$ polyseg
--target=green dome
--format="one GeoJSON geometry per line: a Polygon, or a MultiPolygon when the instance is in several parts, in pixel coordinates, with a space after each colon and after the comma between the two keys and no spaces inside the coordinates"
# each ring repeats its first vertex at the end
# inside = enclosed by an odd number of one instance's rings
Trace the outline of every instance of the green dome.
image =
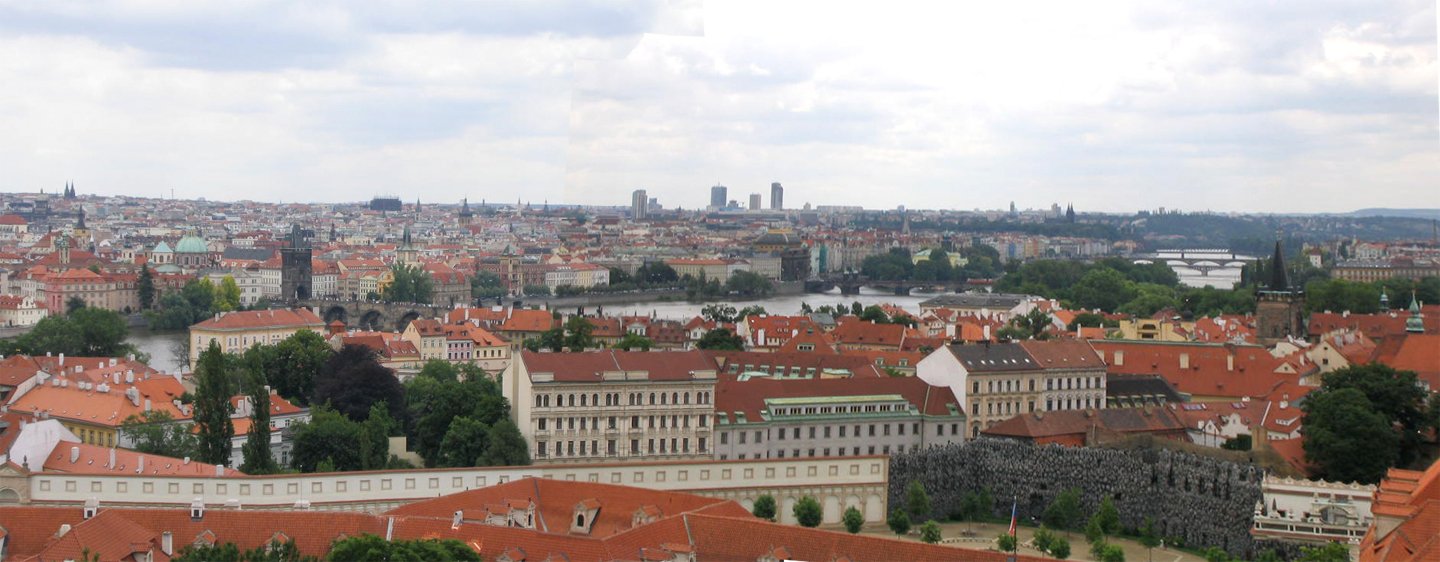
{"type": "Polygon", "coordinates": [[[175,247],[176,253],[206,253],[209,251],[206,242],[202,239],[196,236],[186,236],[181,238],[175,247]]]}

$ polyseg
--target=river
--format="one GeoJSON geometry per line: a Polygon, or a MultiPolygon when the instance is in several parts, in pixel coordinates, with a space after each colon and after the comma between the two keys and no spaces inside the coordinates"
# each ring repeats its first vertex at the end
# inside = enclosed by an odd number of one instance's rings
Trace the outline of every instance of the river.
{"type": "MultiPolygon", "coordinates": [[[[798,315],[802,302],[816,308],[825,305],[841,305],[848,306],[857,301],[863,306],[888,303],[918,314],[920,302],[936,295],[917,292],[906,296],[897,296],[888,292],[862,288],[860,295],[841,296],[837,289],[827,293],[791,295],[744,301],[725,301],[739,308],[754,305],[763,306],[769,314],[798,315]]],[[[184,359],[175,357],[174,348],[185,341],[187,333],[182,331],[166,332],[152,332],[143,328],[132,328],[126,340],[151,357],[149,365],[162,371],[171,372],[188,370],[184,359]]],[[[652,302],[608,305],[601,308],[606,315],[652,315],[666,319],[686,320],[700,314],[700,310],[709,303],[695,303],[684,301],[658,301],[652,302]]],[[[561,308],[562,312],[573,313],[573,309],[561,308]]],[[[586,313],[595,313],[594,307],[588,307],[586,313]]]]}

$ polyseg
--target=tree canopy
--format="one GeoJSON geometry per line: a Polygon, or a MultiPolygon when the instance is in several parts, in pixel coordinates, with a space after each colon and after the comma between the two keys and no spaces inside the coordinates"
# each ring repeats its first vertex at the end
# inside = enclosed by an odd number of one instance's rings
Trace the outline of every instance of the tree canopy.
{"type": "Polygon", "coordinates": [[[412,303],[427,304],[431,302],[433,290],[433,280],[429,272],[417,265],[396,264],[391,267],[392,281],[382,290],[381,299],[387,302],[412,303]]]}

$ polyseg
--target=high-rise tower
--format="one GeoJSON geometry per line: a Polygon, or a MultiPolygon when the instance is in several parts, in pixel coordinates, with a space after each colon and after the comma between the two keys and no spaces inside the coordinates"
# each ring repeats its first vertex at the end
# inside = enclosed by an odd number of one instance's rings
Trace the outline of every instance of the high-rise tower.
{"type": "Polygon", "coordinates": [[[631,216],[632,220],[643,220],[648,216],[649,200],[646,190],[642,189],[637,189],[632,192],[632,203],[631,216]]]}
{"type": "Polygon", "coordinates": [[[771,193],[770,191],[771,203],[770,208],[773,210],[784,210],[783,201],[784,190],[780,182],[773,182],[771,185],[771,193]]]}
{"type": "Polygon", "coordinates": [[[711,188],[710,195],[710,207],[714,209],[722,209],[726,207],[727,201],[728,191],[727,187],[717,184],[711,188]]]}

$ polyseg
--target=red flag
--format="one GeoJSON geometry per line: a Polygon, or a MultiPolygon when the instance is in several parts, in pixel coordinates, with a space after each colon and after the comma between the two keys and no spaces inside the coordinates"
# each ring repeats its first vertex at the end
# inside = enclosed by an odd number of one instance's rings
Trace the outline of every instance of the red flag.
{"type": "Polygon", "coordinates": [[[1015,500],[1012,500],[1012,516],[1009,527],[1008,532],[1012,537],[1016,537],[1017,527],[1017,504],[1015,500]]]}

